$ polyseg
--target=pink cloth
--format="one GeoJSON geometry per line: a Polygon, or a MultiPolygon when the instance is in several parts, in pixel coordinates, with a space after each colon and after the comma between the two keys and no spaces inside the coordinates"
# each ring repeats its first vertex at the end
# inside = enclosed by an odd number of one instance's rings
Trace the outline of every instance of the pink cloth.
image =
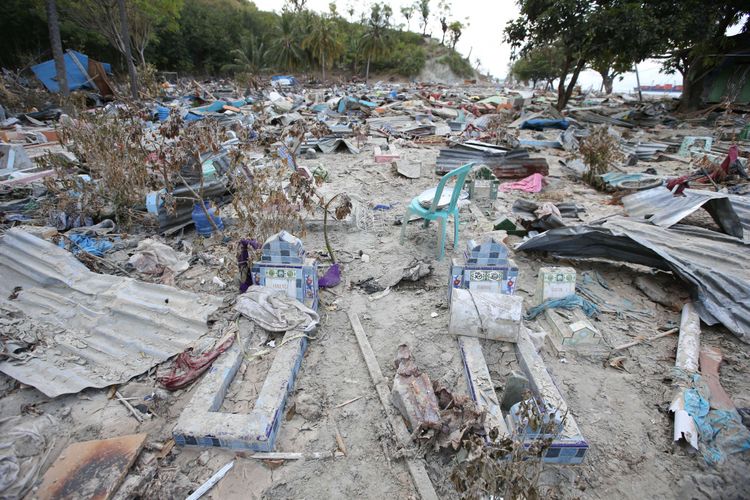
{"type": "Polygon", "coordinates": [[[525,178],[514,182],[508,182],[500,184],[499,189],[501,192],[505,192],[513,190],[519,190],[530,193],[536,193],[541,191],[545,182],[544,176],[538,173],[535,173],[525,178]]]}

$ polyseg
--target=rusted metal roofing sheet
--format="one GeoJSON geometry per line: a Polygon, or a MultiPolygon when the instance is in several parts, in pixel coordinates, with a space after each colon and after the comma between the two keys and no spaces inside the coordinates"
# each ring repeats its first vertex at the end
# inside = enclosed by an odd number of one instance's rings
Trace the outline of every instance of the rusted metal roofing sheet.
{"type": "Polygon", "coordinates": [[[672,271],[692,286],[702,320],[708,324],[721,323],[742,340],[750,344],[750,243],[728,235],[702,228],[678,224],[670,228],[664,228],[630,218],[617,216],[605,220],[595,225],[584,225],[549,230],[518,245],[516,250],[535,251],[548,251],[556,255],[578,258],[604,258],[635,263],[672,271]]]}
{"type": "Polygon", "coordinates": [[[78,392],[87,387],[103,387],[124,382],[187,348],[208,331],[207,317],[221,305],[220,298],[183,291],[166,285],[152,284],[125,277],[99,274],[90,271],[69,252],[19,229],[8,230],[0,242],[0,300],[5,300],[17,286],[22,288],[15,299],[8,301],[32,321],[49,326],[46,337],[37,345],[32,357],[24,362],[0,361],[0,371],[24,383],[35,387],[50,397],[78,392]]]}

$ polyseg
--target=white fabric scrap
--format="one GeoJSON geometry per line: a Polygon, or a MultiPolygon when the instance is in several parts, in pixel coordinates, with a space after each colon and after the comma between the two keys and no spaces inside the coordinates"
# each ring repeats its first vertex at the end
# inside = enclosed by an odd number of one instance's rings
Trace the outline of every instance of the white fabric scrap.
{"type": "Polygon", "coordinates": [[[307,332],[314,330],[321,321],[317,312],[309,308],[294,298],[288,296],[285,291],[259,286],[251,286],[246,292],[237,298],[235,309],[264,329],[273,332],[284,332],[297,329],[307,332]]]}
{"type": "Polygon", "coordinates": [[[189,265],[187,258],[184,254],[177,252],[169,246],[150,238],[139,241],[135,254],[131,256],[128,262],[136,268],[140,273],[158,275],[162,274],[165,269],[168,269],[176,275],[188,269],[189,265]]]}

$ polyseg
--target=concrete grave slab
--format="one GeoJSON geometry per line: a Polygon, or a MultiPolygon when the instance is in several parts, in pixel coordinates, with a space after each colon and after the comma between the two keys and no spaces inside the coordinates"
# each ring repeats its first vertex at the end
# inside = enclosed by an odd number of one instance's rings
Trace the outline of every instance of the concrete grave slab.
{"type": "Polygon", "coordinates": [[[190,402],[183,411],[173,431],[173,436],[176,444],[184,446],[219,447],[241,450],[273,451],[282,419],[287,398],[292,391],[307,345],[307,338],[297,331],[290,331],[285,334],[280,346],[276,350],[273,362],[252,411],[244,415],[219,412],[228,389],[241,365],[244,357],[244,351],[250,348],[253,336],[248,335],[241,347],[237,342],[218,359],[204,376],[190,402]]]}
{"type": "MultiPolygon", "coordinates": [[[[555,438],[543,457],[544,462],[564,464],[581,464],[588,450],[588,444],[582,436],[580,430],[568,408],[566,403],[546,368],[541,357],[537,352],[525,328],[522,327],[517,343],[513,344],[518,362],[528,380],[529,387],[533,394],[558,409],[560,415],[566,415],[560,434],[555,438]]],[[[487,411],[486,430],[497,426],[500,436],[515,433],[514,425],[505,421],[482,350],[480,341],[473,337],[459,336],[458,340],[471,397],[479,407],[487,411]]]]}

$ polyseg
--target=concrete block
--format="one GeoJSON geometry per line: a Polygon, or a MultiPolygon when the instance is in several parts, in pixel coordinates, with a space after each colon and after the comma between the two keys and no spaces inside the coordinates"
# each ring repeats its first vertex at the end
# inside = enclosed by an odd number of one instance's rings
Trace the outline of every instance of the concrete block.
{"type": "Polygon", "coordinates": [[[558,299],[566,297],[575,293],[576,275],[576,269],[568,267],[542,267],[539,271],[536,290],[534,298],[536,306],[550,299],[558,299]]]}
{"type": "Polygon", "coordinates": [[[449,300],[454,289],[469,289],[473,291],[485,292],[510,295],[514,294],[519,274],[518,268],[512,259],[508,259],[507,264],[502,266],[489,266],[469,264],[461,264],[457,259],[453,259],[451,269],[449,289],[449,300]]]}
{"type": "Polygon", "coordinates": [[[559,411],[559,415],[565,416],[561,433],[554,439],[543,460],[550,463],[573,464],[581,464],[588,450],[588,445],[582,435],[573,415],[568,410],[567,404],[549,373],[541,357],[536,350],[524,326],[522,328],[515,349],[518,362],[529,381],[531,392],[538,398],[559,411]]]}
{"type": "MultiPolygon", "coordinates": [[[[295,330],[285,334],[282,344],[277,350],[272,364],[252,411],[247,414],[232,414],[219,412],[227,391],[242,363],[243,351],[237,342],[218,358],[200,382],[191,400],[183,411],[173,431],[173,436],[176,444],[186,446],[221,447],[240,450],[273,451],[287,398],[293,389],[296,376],[299,370],[308,341],[295,330]]],[[[246,350],[251,345],[250,336],[245,341],[246,350]]]]}
{"type": "Polygon", "coordinates": [[[602,343],[602,335],[585,314],[579,309],[564,312],[567,318],[560,311],[553,309],[545,309],[544,314],[544,320],[548,324],[550,333],[548,337],[554,349],[559,353],[563,353],[568,350],[583,351],[598,350],[602,343]]]}
{"type": "Polygon", "coordinates": [[[476,292],[468,290],[456,289],[452,295],[450,320],[448,330],[449,334],[470,336],[488,339],[515,342],[519,333],[523,304],[523,299],[518,296],[476,292]]]}

